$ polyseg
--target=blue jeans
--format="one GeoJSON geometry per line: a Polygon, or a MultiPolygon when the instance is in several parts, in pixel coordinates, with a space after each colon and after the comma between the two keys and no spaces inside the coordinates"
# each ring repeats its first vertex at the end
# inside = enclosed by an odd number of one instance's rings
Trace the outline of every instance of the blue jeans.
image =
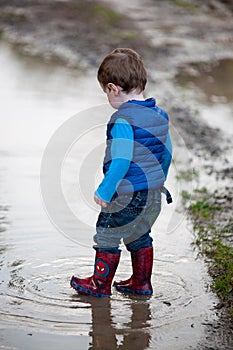
{"type": "Polygon", "coordinates": [[[161,189],[150,191],[140,191],[129,194],[115,196],[106,209],[103,208],[99,215],[96,226],[96,233],[94,237],[94,249],[108,253],[120,253],[119,245],[122,238],[128,251],[136,251],[141,248],[151,247],[153,241],[150,235],[151,229],[161,210],[161,189]]]}

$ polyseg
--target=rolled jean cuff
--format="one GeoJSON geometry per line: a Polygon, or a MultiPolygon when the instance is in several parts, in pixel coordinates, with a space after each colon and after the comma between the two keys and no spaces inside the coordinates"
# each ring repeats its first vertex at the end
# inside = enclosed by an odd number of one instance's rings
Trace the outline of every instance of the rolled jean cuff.
{"type": "Polygon", "coordinates": [[[108,254],[119,254],[121,253],[121,249],[117,248],[119,247],[109,248],[100,248],[94,245],[93,247],[96,251],[101,252],[108,254]]]}
{"type": "Polygon", "coordinates": [[[152,247],[152,244],[153,240],[149,233],[151,232],[149,230],[149,232],[143,235],[137,239],[127,244],[126,245],[127,250],[131,252],[134,252],[142,248],[145,248],[152,247]]]}

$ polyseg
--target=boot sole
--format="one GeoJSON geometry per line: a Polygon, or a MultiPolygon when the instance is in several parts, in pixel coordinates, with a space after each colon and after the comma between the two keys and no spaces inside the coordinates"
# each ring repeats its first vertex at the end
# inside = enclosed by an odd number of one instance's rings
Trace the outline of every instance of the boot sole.
{"type": "Polygon", "coordinates": [[[85,288],[79,286],[75,281],[71,280],[70,284],[72,288],[78,292],[83,295],[89,295],[97,297],[106,297],[111,295],[109,294],[104,294],[95,292],[85,288]]]}
{"type": "Polygon", "coordinates": [[[154,292],[151,290],[133,290],[129,288],[124,287],[120,287],[115,285],[115,287],[117,290],[118,291],[123,293],[125,292],[133,294],[142,295],[150,295],[154,292]]]}

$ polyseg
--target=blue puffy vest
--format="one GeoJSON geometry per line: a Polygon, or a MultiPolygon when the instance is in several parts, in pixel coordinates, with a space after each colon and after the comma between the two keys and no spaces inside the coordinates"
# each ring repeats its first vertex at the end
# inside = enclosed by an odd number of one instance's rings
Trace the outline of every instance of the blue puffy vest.
{"type": "Polygon", "coordinates": [[[140,101],[132,100],[122,104],[119,108],[118,111],[113,114],[107,126],[107,145],[105,153],[103,172],[106,173],[109,168],[111,161],[111,129],[118,118],[122,118],[132,125],[134,135],[134,148],[133,157],[127,173],[118,186],[117,191],[119,194],[123,194],[143,190],[157,189],[163,186],[165,179],[161,164],[168,132],[168,116],[166,112],[156,105],[155,99],[151,98],[144,101],[140,101]]]}

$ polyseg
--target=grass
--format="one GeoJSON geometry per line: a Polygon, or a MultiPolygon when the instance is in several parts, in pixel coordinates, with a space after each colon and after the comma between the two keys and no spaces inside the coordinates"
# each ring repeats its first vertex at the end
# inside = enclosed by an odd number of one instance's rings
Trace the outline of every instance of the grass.
{"type": "Polygon", "coordinates": [[[205,252],[210,258],[214,260],[215,267],[212,272],[212,276],[214,279],[214,283],[216,291],[220,295],[223,300],[230,300],[230,296],[232,295],[233,289],[233,250],[229,247],[223,244],[220,239],[218,240],[212,240],[212,247],[208,247],[205,252]]]}
{"type": "Polygon", "coordinates": [[[200,189],[196,189],[192,195],[185,191],[182,192],[183,201],[187,204],[188,199],[192,201],[188,208],[190,218],[193,224],[195,238],[193,244],[193,245],[198,246],[200,254],[204,256],[208,262],[209,272],[212,278],[212,283],[211,287],[217,294],[220,300],[220,304],[226,307],[231,317],[233,317],[233,250],[232,246],[228,245],[226,239],[225,241],[226,234],[232,236],[232,221],[221,228],[221,210],[226,209],[213,203],[214,194],[209,194],[205,187],[200,189]]]}
{"type": "Polygon", "coordinates": [[[193,216],[206,219],[209,220],[213,217],[215,211],[217,211],[221,210],[221,207],[210,204],[207,199],[201,199],[203,200],[198,200],[194,203],[190,205],[189,209],[193,216]]]}
{"type": "Polygon", "coordinates": [[[190,1],[180,0],[169,0],[177,6],[182,8],[187,9],[191,11],[193,11],[197,9],[197,5],[190,1]]]}
{"type": "Polygon", "coordinates": [[[112,26],[113,25],[117,23],[118,23],[119,20],[121,20],[122,16],[117,12],[103,5],[99,4],[98,4],[94,6],[94,11],[95,15],[105,23],[112,26]]]}
{"type": "Polygon", "coordinates": [[[190,202],[191,196],[191,194],[185,190],[184,189],[181,193],[182,199],[182,204],[185,205],[189,200],[190,202]]]}
{"type": "Polygon", "coordinates": [[[195,243],[195,244],[199,246],[200,252],[208,258],[209,264],[209,272],[213,280],[211,287],[215,290],[221,302],[225,304],[228,308],[229,312],[233,315],[233,248],[224,244],[221,237],[221,233],[217,231],[213,224],[205,230],[203,230],[203,227],[196,228],[196,233],[197,237],[195,243]]]}
{"type": "Polygon", "coordinates": [[[193,179],[198,177],[199,176],[198,172],[194,169],[190,169],[186,171],[180,171],[178,175],[176,175],[176,179],[179,180],[192,181],[193,179]]]}
{"type": "Polygon", "coordinates": [[[121,34],[121,38],[124,40],[133,40],[137,39],[137,34],[134,32],[127,31],[121,34]]]}
{"type": "Polygon", "coordinates": [[[14,22],[15,21],[23,22],[27,21],[27,17],[23,14],[19,14],[12,12],[0,12],[0,20],[5,20],[14,22]]]}

